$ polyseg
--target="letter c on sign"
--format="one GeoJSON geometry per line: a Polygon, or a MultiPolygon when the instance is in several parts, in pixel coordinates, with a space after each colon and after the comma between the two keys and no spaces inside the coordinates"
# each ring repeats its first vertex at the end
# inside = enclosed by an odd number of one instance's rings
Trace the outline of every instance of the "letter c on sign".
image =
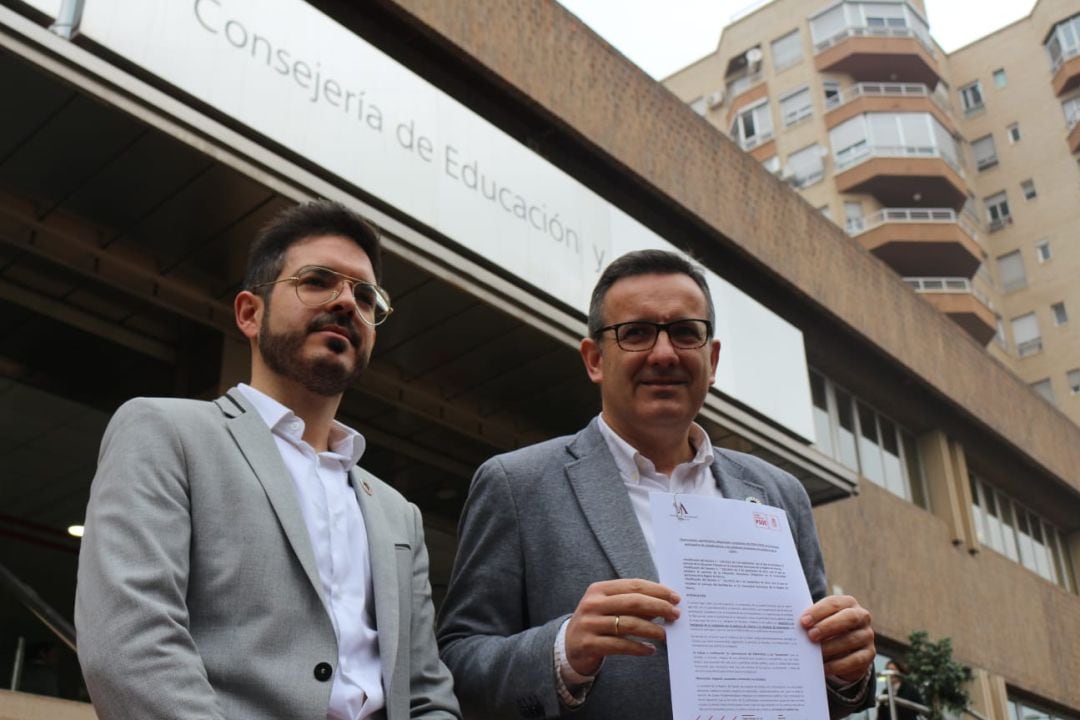
{"type": "MultiPolygon", "coordinates": [[[[217,34],[218,32],[205,21],[200,11],[200,5],[207,0],[194,0],[194,5],[193,7],[196,18],[199,23],[212,34],[217,34]]],[[[218,0],[208,0],[219,7],[222,5],[218,0]]]]}

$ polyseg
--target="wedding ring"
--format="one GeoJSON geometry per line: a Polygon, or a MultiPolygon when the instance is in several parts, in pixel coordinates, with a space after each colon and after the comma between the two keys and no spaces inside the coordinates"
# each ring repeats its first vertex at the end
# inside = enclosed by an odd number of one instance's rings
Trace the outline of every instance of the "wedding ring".
{"type": "Polygon", "coordinates": [[[621,616],[617,615],[614,618],[614,635],[617,636],[620,634],[620,624],[621,616]]]}

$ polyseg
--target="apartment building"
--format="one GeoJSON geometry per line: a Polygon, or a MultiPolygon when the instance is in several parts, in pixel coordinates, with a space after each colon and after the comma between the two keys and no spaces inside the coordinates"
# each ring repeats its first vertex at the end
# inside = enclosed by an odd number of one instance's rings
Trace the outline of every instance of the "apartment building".
{"type": "MultiPolygon", "coordinates": [[[[772,42],[798,29],[802,56],[775,77],[806,72],[810,111],[797,91],[789,129],[775,112],[777,80],[767,80],[765,113],[749,100],[732,114],[744,142],[761,136],[757,159],[741,150],[554,2],[283,0],[202,2],[86,0],[74,40],[55,27],[60,3],[50,0],[0,0],[0,84],[10,101],[0,118],[0,505],[0,678],[39,643],[57,643],[70,616],[79,541],[66,528],[81,521],[102,430],[117,405],[136,394],[211,398],[245,377],[247,358],[230,313],[248,245],[260,223],[284,206],[318,196],[338,199],[371,219],[384,235],[384,282],[394,300],[395,316],[382,326],[366,377],[343,400],[339,417],[368,439],[362,465],[399,489],[423,510],[435,602],[442,596],[456,547],[455,528],[474,468],[492,454],[580,429],[600,408],[578,354],[590,290],[605,261],[632,248],[661,247],[685,253],[704,265],[716,302],[721,367],[698,420],[718,445],[756,454],[797,476],[812,499],[832,591],[851,593],[872,610],[882,657],[899,654],[912,629],[952,638],[957,658],[976,669],[973,709],[989,720],[1080,717],[1080,429],[994,358],[995,312],[1012,319],[996,286],[995,256],[980,202],[1005,188],[1016,228],[1023,222],[1011,185],[980,190],[965,147],[951,132],[963,122],[955,93],[920,90],[949,75],[946,59],[925,36],[900,32],[922,9],[906,6],[882,21],[914,58],[892,78],[838,76],[835,126],[851,141],[838,175],[823,120],[826,101],[803,20],[733,51],[771,79],[772,42]],[[952,322],[901,278],[943,278],[938,295],[957,303],[952,322]],[[844,222],[846,202],[860,201],[851,227],[887,261],[875,258],[817,208],[844,222]],[[891,95],[874,82],[912,87],[891,95]],[[851,191],[830,190],[844,172],[851,191]]],[[[91,717],[93,709],[0,691],[0,716],[19,718],[91,717]]],[[[79,668],[69,652],[59,664],[61,695],[78,700],[79,668]]],[[[857,74],[876,45],[853,33],[833,51],[858,50],[857,74]]],[[[823,8],[791,3],[786,18],[806,18],[823,8]]],[[[1067,252],[1053,236],[1047,271],[1067,252]]],[[[713,59],[720,88],[731,60],[713,59]]],[[[1052,192],[1034,170],[1039,203],[1052,192]]],[[[728,114],[729,93],[707,112],[728,114]]]]}
{"type": "Polygon", "coordinates": [[[946,55],[931,37],[922,2],[820,2],[816,0],[775,0],[723,29],[717,51],[666,79],[665,84],[702,115],[905,279],[911,288],[964,328],[968,334],[1075,422],[1080,422],[1080,331],[1070,317],[1080,311],[1080,257],[1074,228],[1080,226],[1079,177],[1075,153],[1080,150],[1079,3],[1074,0],[1039,0],[1029,16],[946,55]]]}

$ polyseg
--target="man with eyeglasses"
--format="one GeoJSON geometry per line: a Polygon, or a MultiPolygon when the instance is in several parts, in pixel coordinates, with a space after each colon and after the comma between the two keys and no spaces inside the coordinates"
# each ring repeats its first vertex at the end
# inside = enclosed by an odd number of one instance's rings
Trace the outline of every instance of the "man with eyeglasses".
{"type": "Polygon", "coordinates": [[[379,236],[372,226],[339,204],[321,201],[285,209],[262,230],[252,246],[243,288],[234,299],[236,323],[252,347],[251,379],[215,401],[139,398],[120,407],[106,430],[89,504],[80,556],[75,616],[81,665],[98,718],[326,718],[338,720],[460,717],[449,673],[436,654],[426,550],[419,511],[393,489],[357,466],[366,444],[362,435],[334,419],[344,392],[360,377],[370,358],[377,327],[392,314],[388,295],[380,286],[379,236]]]}
{"type": "Polygon", "coordinates": [[[591,296],[587,336],[579,346],[589,378],[601,388],[602,413],[580,432],[492,458],[478,469],[461,519],[458,552],[437,632],[442,656],[455,677],[457,692],[466,718],[672,718],[663,622],[678,618],[681,597],[657,581],[649,504],[649,491],[688,493],[758,502],[785,509],[815,604],[799,617],[810,638],[823,648],[831,717],[838,718],[873,704],[871,674],[875,651],[869,613],[849,596],[826,597],[826,581],[808,497],[797,479],[756,457],[715,447],[695,420],[715,376],[721,342],[713,338],[714,308],[703,273],[680,256],[654,249],[622,255],[604,270],[591,296]]]}

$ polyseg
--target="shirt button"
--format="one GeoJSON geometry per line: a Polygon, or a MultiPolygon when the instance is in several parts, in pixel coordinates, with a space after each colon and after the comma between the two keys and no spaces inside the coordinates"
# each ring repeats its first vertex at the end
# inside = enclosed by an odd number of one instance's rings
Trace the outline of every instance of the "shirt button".
{"type": "Polygon", "coordinates": [[[332,667],[329,663],[321,662],[314,667],[314,678],[320,682],[325,682],[331,678],[333,672],[332,667]]]}

